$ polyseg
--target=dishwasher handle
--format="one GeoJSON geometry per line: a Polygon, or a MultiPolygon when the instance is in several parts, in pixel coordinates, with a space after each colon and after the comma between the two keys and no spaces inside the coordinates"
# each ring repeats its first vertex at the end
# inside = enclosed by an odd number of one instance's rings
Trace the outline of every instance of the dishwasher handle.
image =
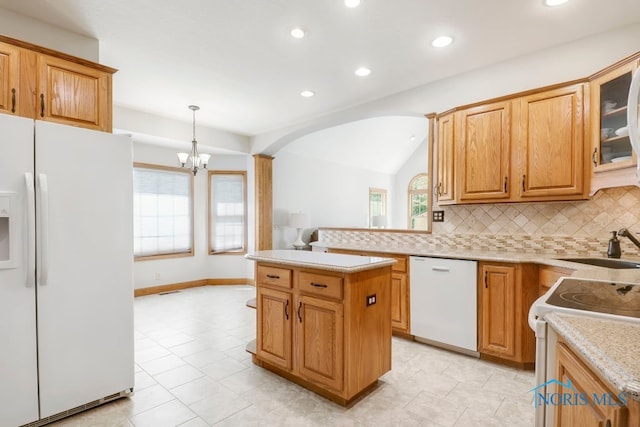
{"type": "Polygon", "coordinates": [[[450,269],[449,267],[439,266],[433,266],[432,269],[433,271],[448,272],[450,271],[450,269]]]}

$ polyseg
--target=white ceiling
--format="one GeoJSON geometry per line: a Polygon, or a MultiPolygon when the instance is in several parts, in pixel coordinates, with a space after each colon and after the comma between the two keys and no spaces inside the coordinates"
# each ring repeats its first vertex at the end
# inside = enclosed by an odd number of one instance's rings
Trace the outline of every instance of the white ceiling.
{"type": "Polygon", "coordinates": [[[114,79],[114,104],[183,121],[190,120],[189,104],[199,104],[198,124],[248,135],[257,135],[347,108],[439,79],[547,47],[640,21],[640,0],[572,0],[557,8],[546,7],[540,0],[363,0],[360,8],[348,9],[338,0],[1,0],[0,7],[100,40],[100,62],[119,69],[114,79]],[[432,38],[443,33],[451,34],[456,41],[448,48],[438,50],[430,45],[432,38]],[[301,40],[290,38],[289,29],[299,25],[308,30],[308,37],[301,40]],[[368,78],[358,78],[352,72],[363,64],[374,70],[368,78]],[[298,95],[303,88],[316,91],[316,97],[305,99],[298,95]]]}
{"type": "MultiPolygon", "coordinates": [[[[545,7],[542,0],[363,0],[360,8],[348,9],[340,0],[0,0],[0,7],[100,40],[100,63],[119,69],[114,78],[114,105],[188,122],[191,118],[190,103],[201,107],[197,114],[198,127],[206,126],[253,137],[295,125],[460,73],[640,21],[640,0],[572,0],[556,8],[545,7]],[[435,49],[429,42],[440,34],[450,34],[455,40],[449,48],[435,49]],[[293,39],[288,32],[295,26],[303,27],[309,35],[301,40],[293,39]],[[354,70],[362,65],[372,68],[372,74],[365,78],[355,77],[354,70]],[[314,90],[317,96],[302,99],[299,92],[306,89],[314,90]]],[[[339,161],[354,167],[394,174],[426,136],[427,120],[418,116],[427,112],[414,112],[417,117],[389,117],[362,120],[330,128],[302,137],[286,149],[304,156],[339,161]]],[[[136,140],[168,146],[187,143],[140,134],[136,140]]]]}

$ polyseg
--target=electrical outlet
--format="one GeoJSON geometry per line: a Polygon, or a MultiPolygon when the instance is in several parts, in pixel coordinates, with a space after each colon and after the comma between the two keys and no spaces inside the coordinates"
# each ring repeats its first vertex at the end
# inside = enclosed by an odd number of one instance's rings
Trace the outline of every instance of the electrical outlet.
{"type": "Polygon", "coordinates": [[[370,306],[376,304],[377,299],[376,294],[374,294],[366,297],[366,306],[370,306]]]}
{"type": "Polygon", "coordinates": [[[444,211],[442,210],[438,210],[440,211],[433,211],[432,214],[432,218],[433,222],[444,222],[444,211]]]}

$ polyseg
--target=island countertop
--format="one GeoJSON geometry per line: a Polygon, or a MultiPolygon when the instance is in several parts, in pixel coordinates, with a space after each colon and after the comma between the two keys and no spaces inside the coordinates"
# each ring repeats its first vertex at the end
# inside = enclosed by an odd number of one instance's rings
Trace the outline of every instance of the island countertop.
{"type": "Polygon", "coordinates": [[[548,313],[545,318],[558,334],[565,339],[578,354],[591,363],[594,368],[612,385],[620,391],[626,392],[630,398],[640,401],[640,360],[638,356],[638,345],[640,341],[640,324],[631,322],[559,313],[548,313]]]}
{"type": "Polygon", "coordinates": [[[368,270],[391,265],[397,262],[391,258],[364,256],[329,253],[309,251],[289,250],[265,250],[247,254],[244,258],[260,262],[299,267],[311,268],[344,273],[351,273],[368,270]]]}

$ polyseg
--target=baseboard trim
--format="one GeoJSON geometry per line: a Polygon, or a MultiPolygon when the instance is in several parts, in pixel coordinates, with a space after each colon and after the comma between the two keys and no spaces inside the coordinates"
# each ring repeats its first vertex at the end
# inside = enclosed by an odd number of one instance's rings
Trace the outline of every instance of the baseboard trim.
{"type": "Polygon", "coordinates": [[[195,287],[206,286],[235,285],[254,285],[254,279],[238,278],[214,279],[206,279],[162,285],[143,288],[134,289],[134,297],[144,296],[149,295],[182,290],[195,287]]]}

